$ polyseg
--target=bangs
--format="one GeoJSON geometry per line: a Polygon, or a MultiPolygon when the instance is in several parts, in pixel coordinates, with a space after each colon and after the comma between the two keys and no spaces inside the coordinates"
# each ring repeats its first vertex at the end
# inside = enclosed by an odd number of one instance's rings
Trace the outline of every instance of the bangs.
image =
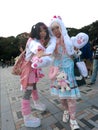
{"type": "Polygon", "coordinates": [[[47,30],[47,26],[43,25],[40,26],[40,31],[42,29],[47,30]]]}
{"type": "Polygon", "coordinates": [[[57,22],[54,22],[51,24],[51,28],[58,27],[60,28],[60,26],[57,22]]]}

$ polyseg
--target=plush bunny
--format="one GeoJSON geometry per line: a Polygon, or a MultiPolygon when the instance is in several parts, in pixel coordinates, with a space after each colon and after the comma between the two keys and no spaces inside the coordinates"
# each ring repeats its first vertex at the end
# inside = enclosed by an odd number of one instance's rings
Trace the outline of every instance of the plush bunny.
{"type": "Polygon", "coordinates": [[[37,55],[33,56],[31,60],[32,64],[31,65],[32,68],[40,68],[45,67],[49,65],[50,65],[50,64],[52,61],[51,57],[47,56],[44,56],[42,55],[44,55],[45,51],[45,49],[43,47],[39,46],[38,45],[37,51],[37,55]],[[41,56],[42,56],[44,57],[39,57],[40,55],[41,56]]]}
{"type": "Polygon", "coordinates": [[[81,48],[85,46],[88,42],[89,38],[87,34],[83,32],[78,33],[76,36],[72,36],[71,39],[73,45],[75,49],[74,48],[75,52],[74,50],[75,53],[74,54],[75,58],[78,58],[82,53],[80,50],[81,48]]]}
{"type": "Polygon", "coordinates": [[[67,79],[67,74],[63,72],[58,72],[57,76],[56,77],[58,84],[61,88],[61,90],[62,92],[71,90],[69,86],[69,81],[67,79]]]}
{"type": "Polygon", "coordinates": [[[81,32],[79,33],[75,36],[72,36],[71,39],[74,47],[75,47],[79,49],[80,49],[86,45],[88,43],[89,37],[86,33],[81,32]]]}

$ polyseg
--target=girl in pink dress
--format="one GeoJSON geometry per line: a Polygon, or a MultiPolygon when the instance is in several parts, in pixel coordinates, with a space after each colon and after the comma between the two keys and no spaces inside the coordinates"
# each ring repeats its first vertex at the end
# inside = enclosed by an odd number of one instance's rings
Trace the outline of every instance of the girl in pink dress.
{"type": "Polygon", "coordinates": [[[32,27],[30,34],[30,36],[27,42],[26,47],[25,57],[25,61],[22,66],[22,72],[20,78],[20,80],[23,92],[23,96],[22,100],[21,105],[22,114],[24,119],[24,123],[26,127],[36,127],[40,126],[41,122],[42,121],[38,118],[31,115],[30,100],[30,96],[32,96],[32,100],[33,98],[35,108],[40,110],[43,111],[46,109],[46,105],[39,102],[39,98],[37,89],[36,85],[40,78],[44,77],[44,73],[43,75],[41,68],[32,68],[31,65],[32,64],[31,60],[32,56],[36,56],[37,55],[38,57],[47,56],[51,53],[51,48],[53,48],[56,46],[51,46],[51,42],[53,42],[52,45],[55,43],[54,40],[49,38],[48,28],[47,27],[44,23],[40,22],[38,23],[32,27]],[[35,45],[38,45],[43,46],[44,50],[48,50],[43,54],[44,53],[38,53],[37,54],[35,45]],[[49,44],[49,47],[47,47],[47,44],[49,44]]]}

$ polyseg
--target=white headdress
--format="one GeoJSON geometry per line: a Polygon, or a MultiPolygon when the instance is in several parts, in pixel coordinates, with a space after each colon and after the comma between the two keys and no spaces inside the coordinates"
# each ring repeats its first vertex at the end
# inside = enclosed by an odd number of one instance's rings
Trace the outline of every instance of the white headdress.
{"type": "Polygon", "coordinates": [[[60,27],[62,35],[64,39],[64,43],[66,46],[67,53],[70,55],[73,55],[74,54],[74,50],[72,42],[67,32],[67,30],[63,22],[62,21],[61,17],[59,16],[54,16],[50,23],[49,27],[50,35],[53,36],[54,36],[52,32],[52,28],[54,24],[55,25],[56,22],[60,27]]]}
{"type": "Polygon", "coordinates": [[[67,32],[67,30],[63,22],[62,21],[61,17],[59,16],[54,16],[51,20],[49,27],[50,34],[53,35],[52,30],[51,32],[51,27],[54,26],[52,25],[56,23],[59,24],[61,29],[62,33],[63,36],[68,35],[67,32]]]}

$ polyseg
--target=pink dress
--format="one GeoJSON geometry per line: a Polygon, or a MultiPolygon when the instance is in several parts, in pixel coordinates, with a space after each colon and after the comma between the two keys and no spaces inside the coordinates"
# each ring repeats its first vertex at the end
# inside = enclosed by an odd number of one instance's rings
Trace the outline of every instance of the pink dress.
{"type": "Polygon", "coordinates": [[[23,65],[22,74],[21,72],[20,80],[21,84],[24,90],[25,89],[29,86],[27,85],[30,84],[36,83],[40,80],[39,79],[44,77],[44,73],[43,75],[41,68],[37,69],[35,69],[31,68],[31,62],[29,61],[25,61],[23,65]]]}
{"type": "MultiPolygon", "coordinates": [[[[30,60],[26,60],[24,57],[24,61],[22,65],[22,72],[20,76],[20,82],[22,86],[22,89],[26,89],[27,88],[29,84],[37,83],[39,80],[39,79],[44,77],[44,75],[41,68],[35,69],[31,67],[31,61],[30,60]]],[[[27,49],[30,44],[32,40],[31,38],[29,39],[28,39],[27,43],[27,47],[26,47],[27,49]]],[[[26,58],[26,55],[25,56],[26,58]]]]}

